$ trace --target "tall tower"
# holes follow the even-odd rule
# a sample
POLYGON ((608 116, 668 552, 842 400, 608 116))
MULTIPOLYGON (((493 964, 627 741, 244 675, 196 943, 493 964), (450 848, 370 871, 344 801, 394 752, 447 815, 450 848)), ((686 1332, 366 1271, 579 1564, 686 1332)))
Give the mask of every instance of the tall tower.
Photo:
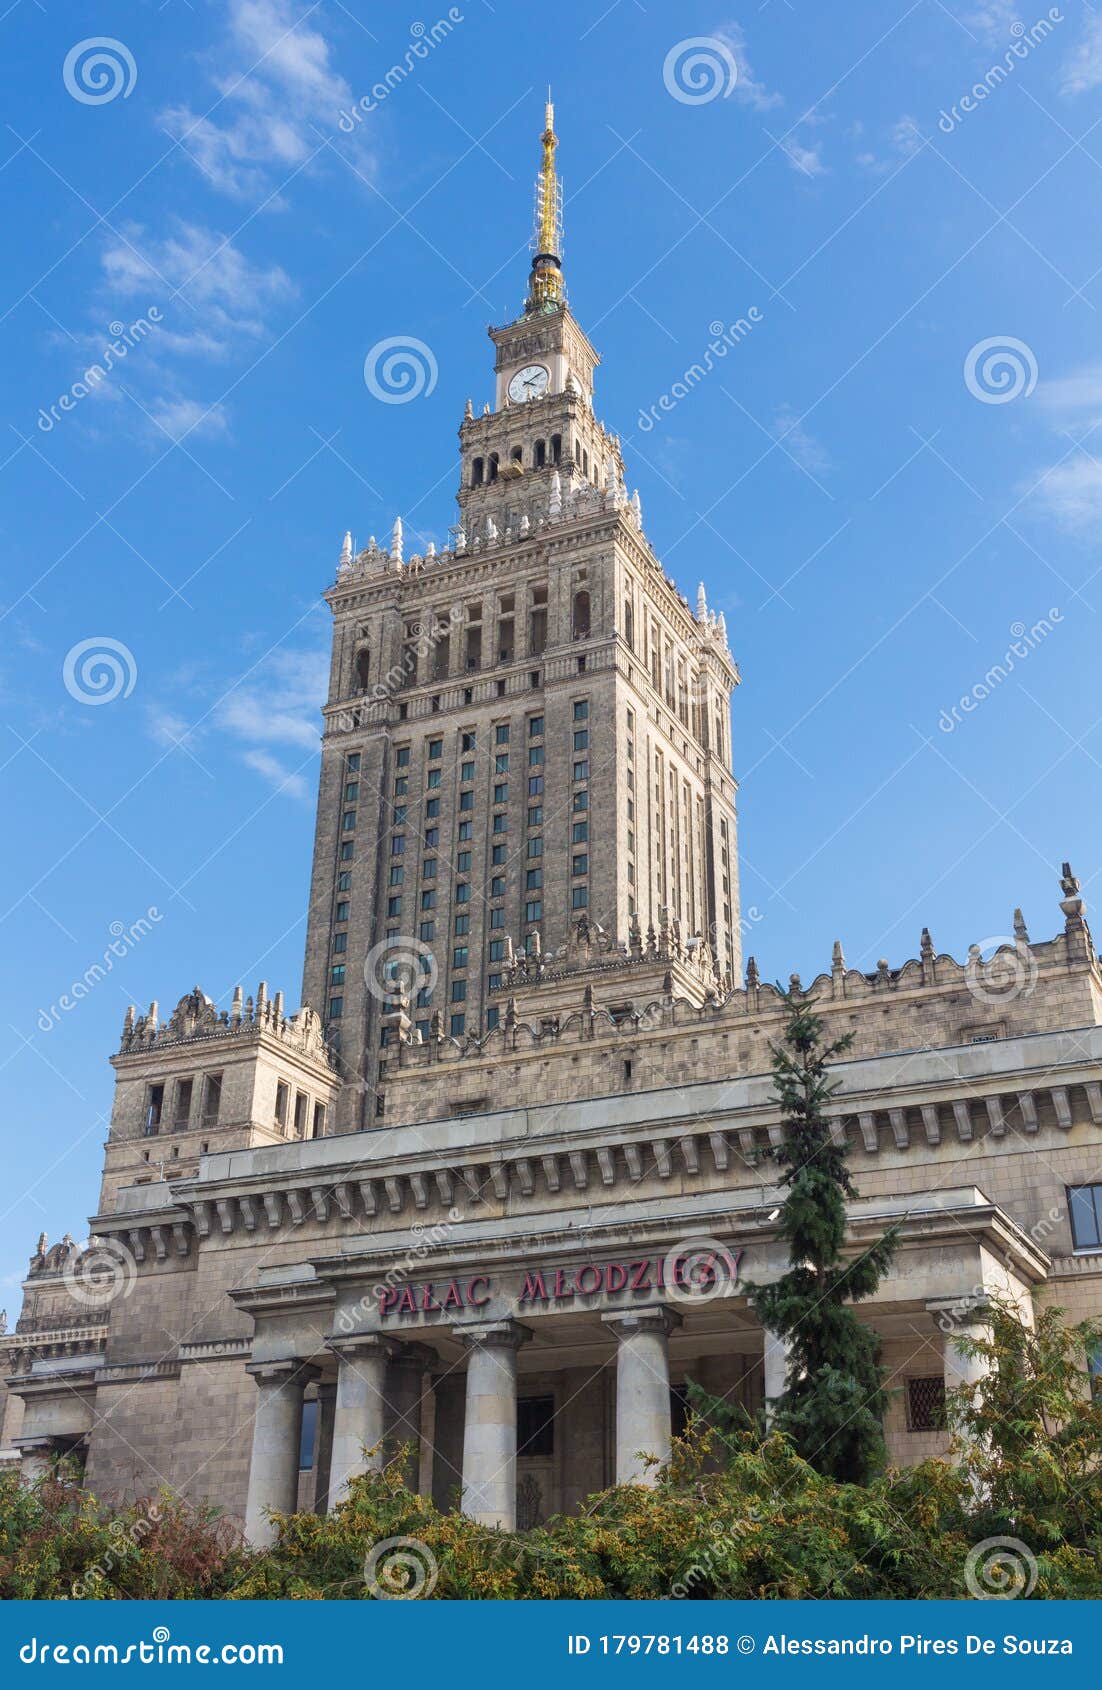
POLYGON ((488 330, 494 350, 495 402, 476 417, 469 401, 459 433, 462 467, 453 545, 407 558, 400 520, 388 544, 355 552, 347 536, 328 601, 334 617, 303 993, 330 1030, 344 1077, 336 1130, 368 1128, 385 1120, 387 1045, 398 1038, 483 1037, 503 1013, 498 993, 511 947, 558 949, 583 918, 626 942, 630 929, 677 919, 684 936, 706 938, 724 979, 741 971, 735 797, 731 768, 730 697, 738 679, 722 619, 708 611, 702 586, 695 612, 662 569, 643 533, 638 495, 627 496, 620 443, 592 410, 596 352, 566 302, 553 108, 548 102, 537 186, 533 260, 524 310, 513 322, 488 330))

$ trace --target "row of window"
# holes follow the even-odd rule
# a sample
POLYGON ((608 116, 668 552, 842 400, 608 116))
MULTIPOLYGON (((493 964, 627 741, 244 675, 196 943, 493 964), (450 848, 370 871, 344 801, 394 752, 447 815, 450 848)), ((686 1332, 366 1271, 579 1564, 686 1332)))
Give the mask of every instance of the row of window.
POLYGON ((154 1136, 164 1128, 181 1131, 193 1126, 209 1127, 217 1124, 221 1106, 223 1075, 217 1073, 203 1076, 198 1087, 193 1077, 180 1078, 173 1082, 170 1097, 167 1083, 150 1084, 147 1091, 144 1125, 145 1136, 154 1136), (201 1086, 201 1110, 197 1121, 192 1119, 194 1104, 201 1086))

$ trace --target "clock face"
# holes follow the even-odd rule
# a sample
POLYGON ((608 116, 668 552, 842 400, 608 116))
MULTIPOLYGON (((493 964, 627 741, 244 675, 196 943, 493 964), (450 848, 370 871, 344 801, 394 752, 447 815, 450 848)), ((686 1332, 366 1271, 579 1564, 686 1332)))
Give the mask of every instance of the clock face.
POLYGON ((541 396, 546 392, 549 381, 549 372, 543 365, 531 364, 515 373, 508 385, 508 396, 514 402, 521 402, 541 396))

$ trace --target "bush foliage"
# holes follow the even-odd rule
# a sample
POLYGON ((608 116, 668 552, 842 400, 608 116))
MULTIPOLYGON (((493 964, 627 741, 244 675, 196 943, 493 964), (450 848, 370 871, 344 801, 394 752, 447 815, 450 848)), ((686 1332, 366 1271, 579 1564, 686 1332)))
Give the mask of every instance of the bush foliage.
POLYGON ((965 1578, 970 1559, 993 1538, 1017 1540, 1034 1574, 1032 1597, 1102 1597, 1102 1408, 1085 1390, 1082 1353, 1102 1341, 1098 1325, 1064 1326, 1057 1311, 1042 1312, 1031 1329, 1022 1328, 1011 1310, 995 1307, 990 1340, 959 1340, 986 1359, 990 1371, 973 1399, 959 1394, 950 1404, 953 1444, 949 1458, 878 1476, 862 1486, 817 1473, 784 1433, 695 1420, 654 1489, 620 1485, 591 1498, 584 1511, 521 1534, 489 1530, 456 1513, 443 1513, 404 1486, 402 1457, 354 1481, 349 1498, 331 1516, 278 1515, 278 1541, 268 1551, 247 1551, 213 1510, 195 1510, 168 1493, 127 1507, 102 1506, 62 1470, 28 1489, 11 1473, 0 1474, 0 1598, 364 1599, 416 1590, 439 1599, 687 1598, 962 1598, 974 1593, 965 1578), (407 1542, 368 1571, 369 1558, 397 1538, 407 1542))

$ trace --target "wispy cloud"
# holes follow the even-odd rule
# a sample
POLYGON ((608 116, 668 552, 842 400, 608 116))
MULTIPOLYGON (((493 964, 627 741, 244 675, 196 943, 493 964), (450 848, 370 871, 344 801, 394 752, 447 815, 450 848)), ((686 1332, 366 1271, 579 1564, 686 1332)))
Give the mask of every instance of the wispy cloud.
POLYGON ((294 296, 296 288, 280 265, 265 266, 251 262, 229 237, 197 223, 180 221, 161 239, 139 224, 128 224, 102 254, 104 280, 112 298, 158 298, 165 322, 156 339, 161 350, 222 359, 240 350, 241 339, 262 336, 270 308, 294 296))
POLYGON ((1057 465, 1044 476, 1036 490, 1037 499, 1063 527, 1073 530, 1097 530, 1102 520, 1102 462, 1085 455, 1079 455, 1057 465))
POLYGON ((737 21, 729 21, 712 32, 715 39, 719 40, 731 53, 736 63, 738 72, 733 91, 736 98, 756 111, 767 111, 783 105, 783 96, 767 89, 754 73, 747 49, 745 32, 737 21))
POLYGON ((832 467, 832 461, 826 447, 806 430, 802 426, 795 411, 787 404, 775 410, 772 423, 772 432, 788 453, 807 470, 814 474, 824 473, 832 467))
POLYGON ((905 114, 892 127, 887 138, 888 152, 882 156, 870 149, 857 155, 857 164, 874 174, 885 175, 897 168, 900 160, 914 155, 923 146, 923 138, 913 117, 905 114))
POLYGON ((1102 85, 1102 14, 1096 14, 1086 20, 1083 37, 1066 67, 1060 91, 1069 96, 1081 94, 1102 85))
POLYGON ((332 133, 341 110, 353 103, 352 89, 332 65, 330 44, 317 25, 317 8, 293 4, 288 0, 231 0, 226 12, 227 32, 211 78, 222 97, 212 115, 197 114, 190 105, 171 105, 160 114, 162 124, 219 193, 281 209, 286 203, 272 188, 306 163, 325 144, 318 132, 332 133))
POLYGON ((1031 498, 1065 529, 1096 531, 1102 519, 1102 440, 1092 432, 1102 424, 1102 363, 1086 365, 1064 377, 1040 383, 1035 396, 1045 417, 1067 442, 1083 441, 1071 457, 1067 456, 1038 477, 1031 498))
POLYGON ((986 45, 992 46, 1004 41, 1009 37, 1012 24, 1018 19, 1018 0, 982 0, 981 4, 967 7, 961 15, 960 21, 967 30, 986 45))
POLYGON ((242 761, 265 780, 278 792, 290 797, 304 799, 309 795, 310 785, 300 772, 288 769, 273 755, 259 748, 243 753, 242 761))

